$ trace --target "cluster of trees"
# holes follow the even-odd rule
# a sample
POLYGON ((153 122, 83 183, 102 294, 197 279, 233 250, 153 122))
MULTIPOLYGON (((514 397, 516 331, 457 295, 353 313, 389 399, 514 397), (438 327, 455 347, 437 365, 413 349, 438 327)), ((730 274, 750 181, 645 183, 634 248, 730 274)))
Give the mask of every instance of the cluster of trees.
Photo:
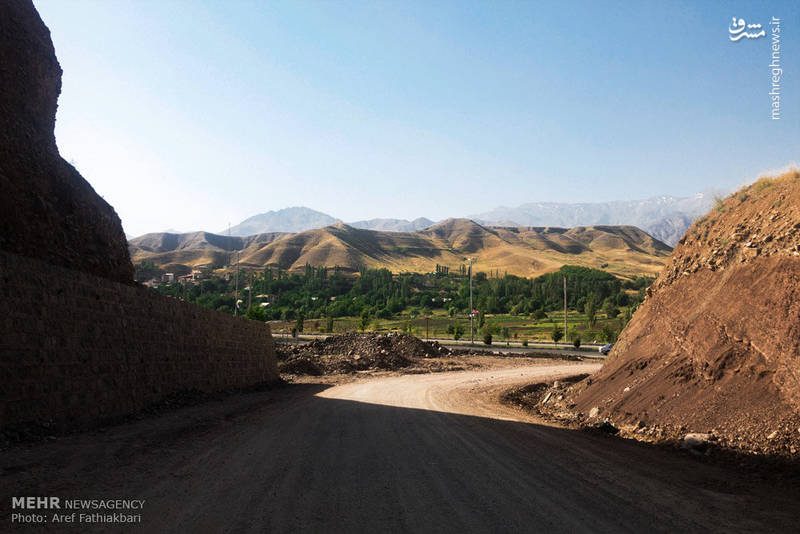
MULTIPOLYGON (((434 273, 413 273, 393 274, 385 269, 362 269, 357 276, 347 276, 337 268, 314 267, 307 265, 303 273, 291 273, 275 268, 267 268, 259 272, 240 272, 238 277, 240 312, 255 319, 296 321, 300 329, 303 319, 345 317, 361 317, 365 325, 373 318, 389 318, 407 310, 413 315, 422 315, 434 309, 446 309, 450 315, 469 313, 469 279, 463 268, 454 273, 440 266, 434 273)), ((473 276, 473 307, 483 314, 528 314, 538 319, 544 318, 548 312, 563 309, 563 284, 566 276, 568 309, 585 312, 592 327, 599 311, 603 311, 608 317, 616 317, 622 308, 629 309, 643 299, 645 289, 653 280, 644 276, 631 281, 623 281, 606 272, 579 266, 564 266, 559 271, 532 278, 508 275, 491 278, 481 272, 473 276)), ((234 293, 235 275, 228 278, 213 277, 195 284, 161 284, 155 291, 184 299, 205 307, 232 313, 236 304, 234 293)))

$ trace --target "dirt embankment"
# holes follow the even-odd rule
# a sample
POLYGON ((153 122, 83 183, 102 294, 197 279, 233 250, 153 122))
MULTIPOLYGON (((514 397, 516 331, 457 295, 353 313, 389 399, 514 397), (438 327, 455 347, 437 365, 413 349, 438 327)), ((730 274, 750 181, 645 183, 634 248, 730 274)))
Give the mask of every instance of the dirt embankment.
POLYGON ((800 173, 793 171, 775 179, 761 180, 718 203, 712 211, 694 224, 677 246, 667 266, 648 292, 648 297, 624 331, 601 372, 565 391, 556 411, 567 411, 589 423, 609 419, 617 428, 656 429, 655 434, 674 435, 690 432, 709 433, 721 444, 738 449, 800 457, 800 173))

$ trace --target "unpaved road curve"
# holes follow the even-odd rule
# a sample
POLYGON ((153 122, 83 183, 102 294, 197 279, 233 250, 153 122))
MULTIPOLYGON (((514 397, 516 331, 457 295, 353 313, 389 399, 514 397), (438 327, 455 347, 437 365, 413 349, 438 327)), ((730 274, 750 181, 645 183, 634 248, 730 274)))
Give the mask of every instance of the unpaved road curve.
MULTIPOLYGON (((689 457, 637 443, 537 424, 523 413, 496 404, 495 394, 508 385, 595 370, 598 364, 553 363, 502 369, 376 378, 336 386, 296 385, 274 392, 239 395, 109 429, 27 447, 14 447, 1 453, 3 509, 1 531, 9 526, 9 495, 57 495, 67 498, 124 498, 147 499, 138 532, 527 532, 791 531, 796 528, 798 492, 703 463, 689 457)), ((42 528, 22 527, 14 530, 54 532, 53 524, 42 528)), ((108 531, 134 531, 113 525, 108 531)))

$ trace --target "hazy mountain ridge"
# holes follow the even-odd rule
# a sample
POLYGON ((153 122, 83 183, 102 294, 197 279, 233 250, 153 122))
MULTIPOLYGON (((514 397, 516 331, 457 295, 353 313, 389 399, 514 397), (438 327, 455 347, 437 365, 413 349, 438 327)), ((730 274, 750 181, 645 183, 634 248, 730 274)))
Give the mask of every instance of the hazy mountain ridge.
MULTIPOLYGON (((297 232, 324 227, 340 221, 327 214, 305 207, 291 207, 275 211, 271 211, 253 216, 230 228, 230 236, 245 236, 271 232, 297 232)), ((222 230, 219 234, 227 234, 229 230, 222 230)))
MULTIPOLYGON (((501 206, 489 211, 469 216, 472 220, 487 226, 520 227, 558 227, 571 228, 579 226, 612 225, 637 226, 664 243, 674 246, 693 222, 709 210, 718 196, 725 196, 721 190, 709 190, 689 197, 660 196, 642 200, 581 203, 532 202, 513 207, 501 206)), ((255 215, 230 228, 231 236, 245 236, 276 232, 295 233, 326 227, 342 220, 325 213, 305 207, 292 207, 255 215)), ((413 220, 390 218, 377 218, 346 223, 353 228, 391 232, 411 232, 428 228, 437 223, 423 216, 413 220)), ((230 231, 226 229, 216 234, 227 235, 230 231)))
POLYGON ((404 232, 409 232, 426 228, 436 224, 435 221, 422 217, 409 221, 405 219, 382 218, 378 218, 347 223, 352 227, 357 228, 383 231, 404 232))
MULTIPOLYGON (((258 214, 248 218, 236 225, 216 233, 220 235, 243 236, 278 232, 295 233, 324 227, 343 221, 325 213, 305 207, 291 207, 258 214)), ((395 232, 409 232, 425 228, 434 225, 435 221, 422 217, 410 221, 405 219, 387 218, 377 218, 346 223, 354 228, 395 232)), ((181 233, 168 230, 163 233, 181 233)))
POLYGON ((266 233, 247 237, 218 235, 205 232, 182 234, 148 234, 130 241, 130 252, 136 263, 147 260, 159 266, 182 265, 187 267, 228 265, 234 261, 233 251, 238 251, 240 264, 251 269, 277 265, 286 270, 301 270, 306 265, 337 267, 353 272, 362 267, 386 268, 394 272, 432 272, 437 264, 456 268, 470 257, 476 258, 479 270, 504 272, 526 276, 532 276, 556 270, 566 263, 605 269, 619 275, 657 274, 672 249, 637 228, 628 226, 606 226, 566 228, 544 227, 488 227, 467 219, 449 219, 431 227, 411 232, 398 232, 358 229, 340 222, 322 228, 296 233, 266 233))
POLYGON ((715 198, 722 191, 708 190, 689 197, 660 196, 642 200, 589 203, 558 203, 548 202, 528 203, 515 207, 499 207, 489 211, 470 216, 471 219, 487 224, 573 227, 578 226, 605 225, 630 225, 639 227, 665 243, 674 246, 692 222, 707 212, 712 207, 715 198))

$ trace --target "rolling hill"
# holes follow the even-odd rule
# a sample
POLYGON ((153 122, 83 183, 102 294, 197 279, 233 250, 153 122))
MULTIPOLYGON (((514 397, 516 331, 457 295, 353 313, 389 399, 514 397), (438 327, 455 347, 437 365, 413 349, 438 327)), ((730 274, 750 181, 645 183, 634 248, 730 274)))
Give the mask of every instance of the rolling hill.
POLYGON ((556 270, 565 264, 602 268, 621 276, 658 274, 672 249, 639 229, 631 226, 600 226, 565 228, 537 227, 487 227, 467 219, 448 219, 431 227, 411 232, 396 232, 359 229, 340 222, 320 228, 297 233, 266 233, 243 237, 228 237, 205 232, 182 234, 147 234, 130 241, 130 252, 135 264, 148 259, 158 266, 176 265, 220 267, 231 263, 233 251, 239 251, 239 263, 246 268, 277 266, 290 271, 302 269, 306 265, 339 267, 346 271, 356 272, 360 267, 387 268, 394 272, 432 272, 437 264, 456 268, 470 257, 476 258, 476 271, 497 271, 524 276, 533 276, 556 270))

